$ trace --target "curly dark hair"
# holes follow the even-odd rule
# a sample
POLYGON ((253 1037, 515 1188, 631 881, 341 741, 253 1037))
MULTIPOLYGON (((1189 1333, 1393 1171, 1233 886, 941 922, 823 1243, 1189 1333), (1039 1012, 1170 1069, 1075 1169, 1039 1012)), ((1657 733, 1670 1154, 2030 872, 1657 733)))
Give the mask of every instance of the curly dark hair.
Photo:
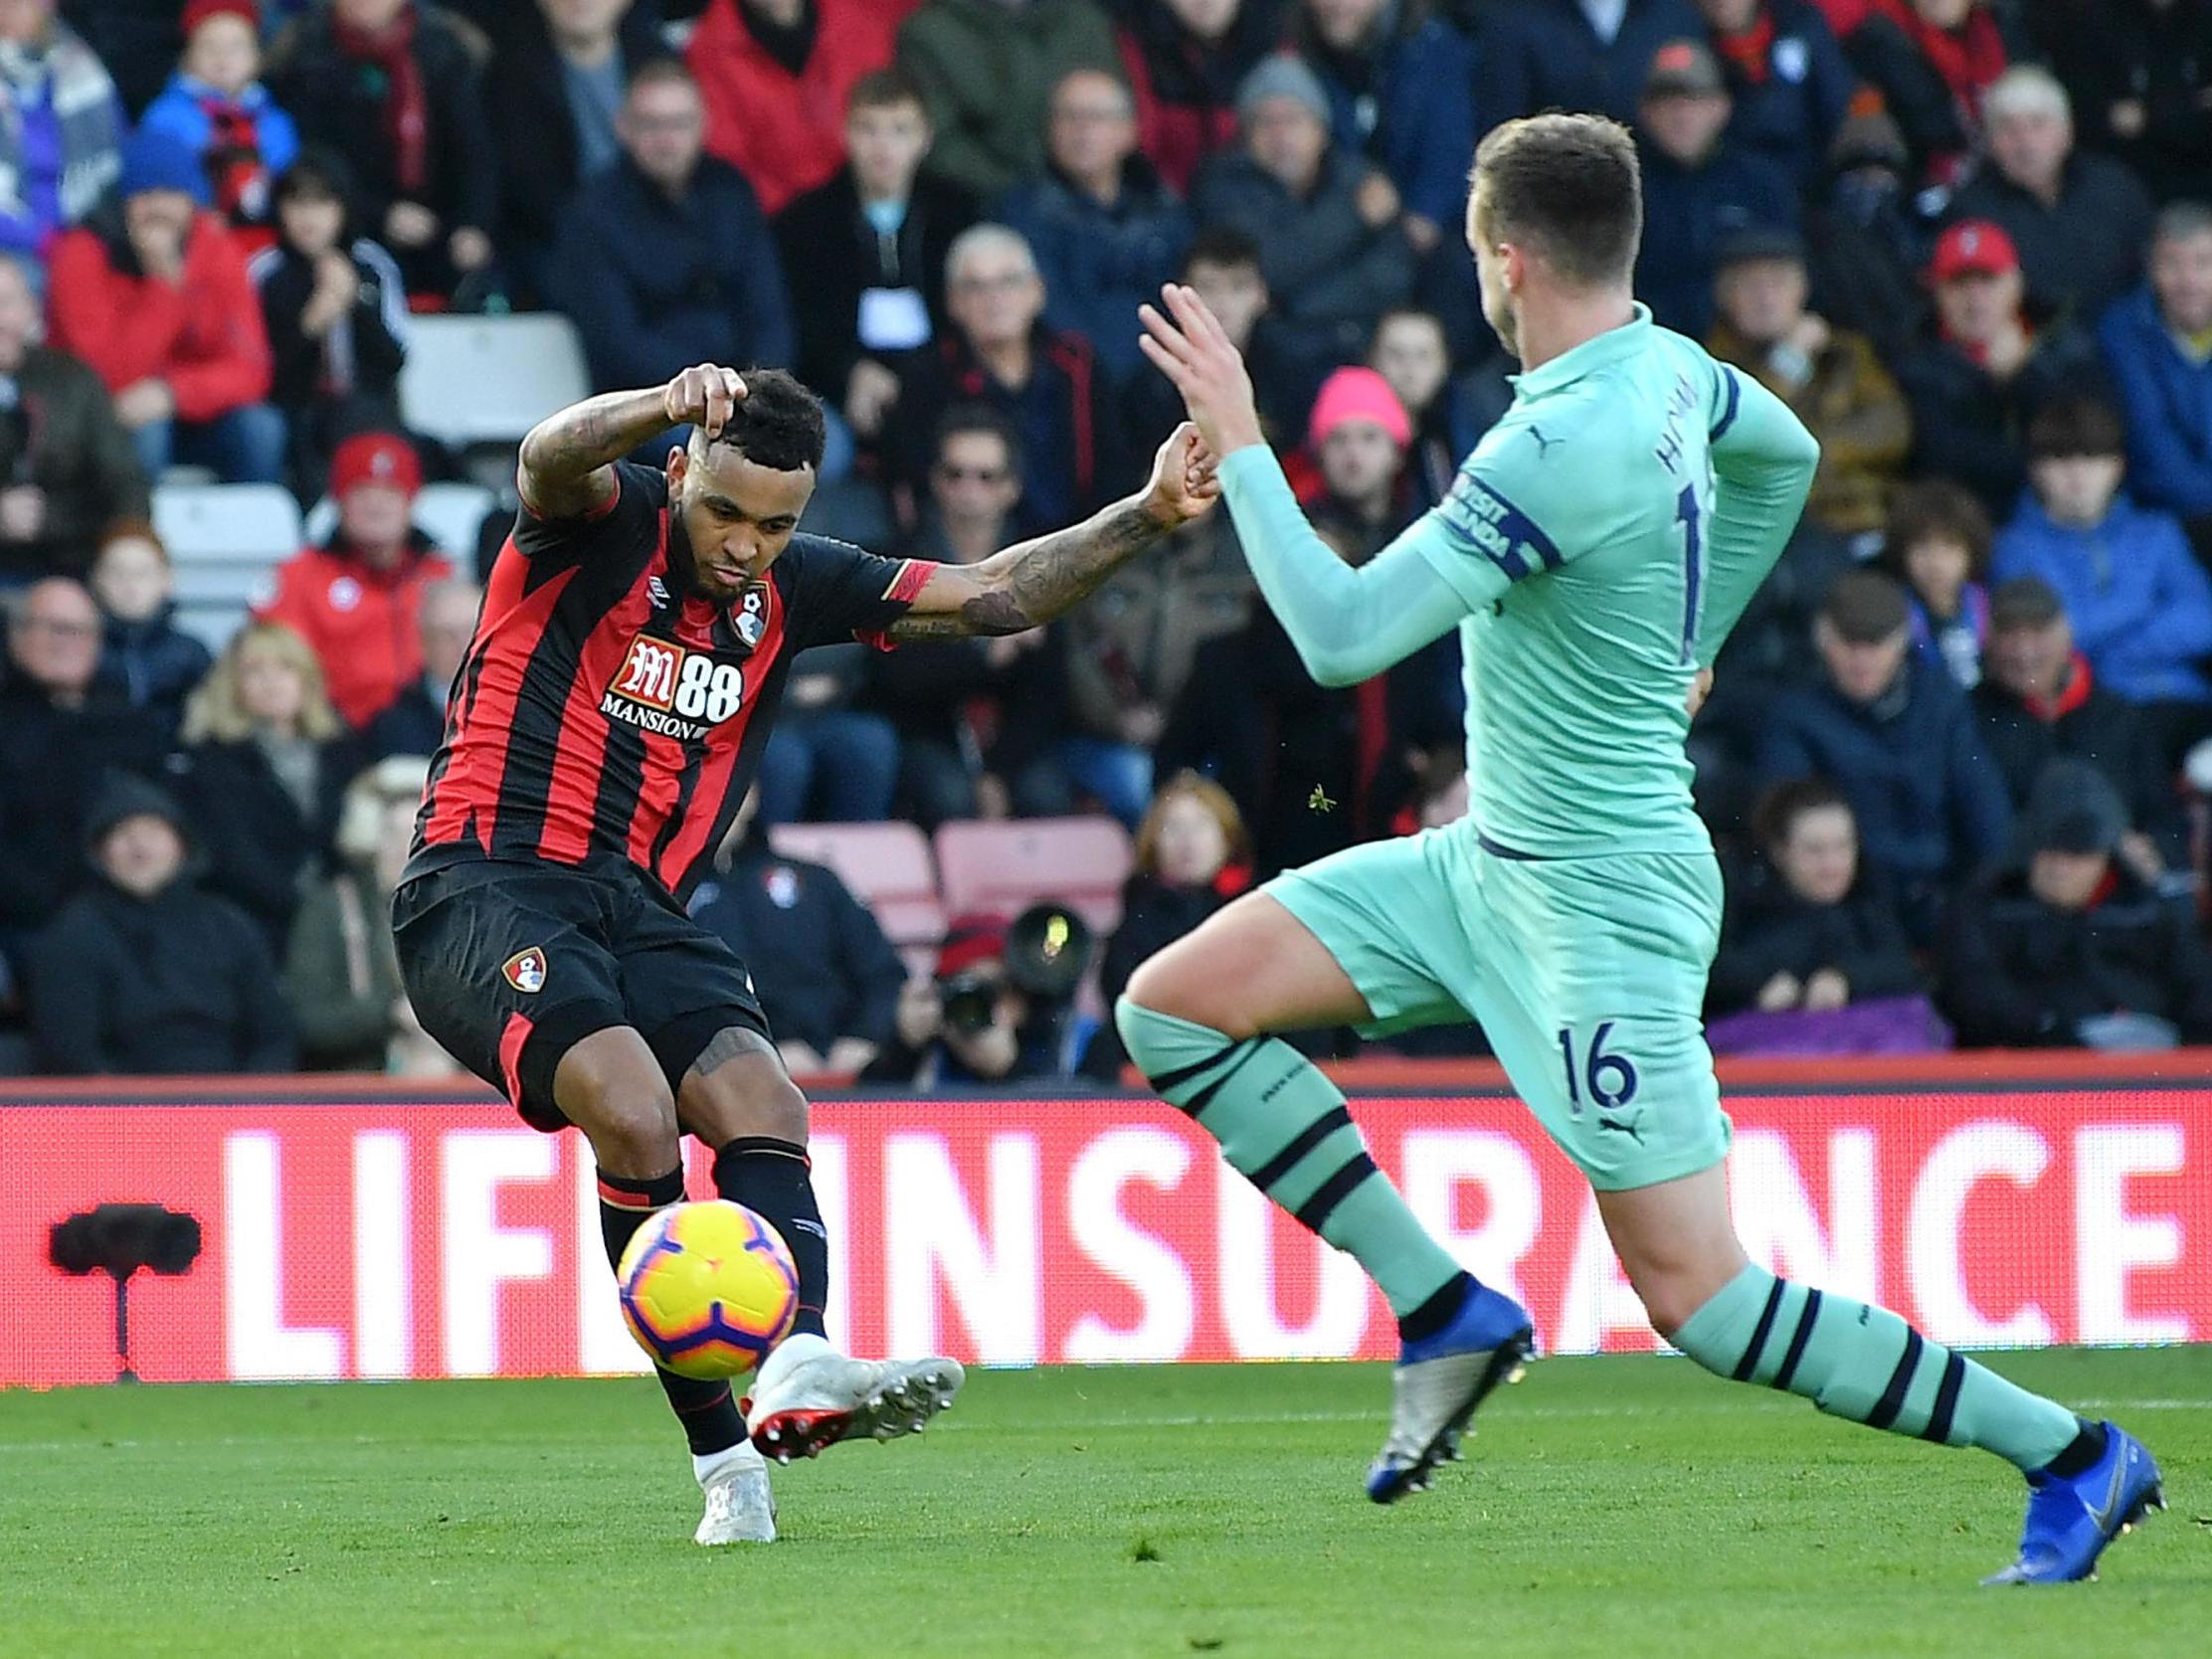
POLYGON ((749 367, 740 371, 748 393, 737 405, 713 445, 729 447, 758 464, 777 471, 819 470, 824 457, 826 438, 824 410, 818 398, 792 374, 782 369, 749 367))
POLYGON ((1751 827, 1758 845, 1771 851, 1785 843, 1800 818, 1809 812, 1838 808, 1851 811, 1847 797, 1833 784, 1819 777, 1783 781, 1769 788, 1757 801, 1751 815, 1751 827))

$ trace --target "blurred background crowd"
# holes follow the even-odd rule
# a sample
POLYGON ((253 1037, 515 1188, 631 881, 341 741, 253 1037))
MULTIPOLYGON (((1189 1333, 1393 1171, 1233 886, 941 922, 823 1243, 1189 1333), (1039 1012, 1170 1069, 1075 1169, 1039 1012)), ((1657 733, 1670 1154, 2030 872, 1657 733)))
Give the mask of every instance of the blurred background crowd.
MULTIPOLYGON (((511 453, 467 454, 407 421, 399 388, 427 317, 568 317, 590 390, 653 384, 696 362, 792 364, 832 410, 832 443, 809 528, 932 560, 971 561, 1130 490, 1180 408, 1135 350, 1135 305, 1172 277, 1197 286, 1246 352, 1272 438, 1323 535, 1358 564, 1432 503, 1513 392, 1460 232, 1472 144, 1498 121, 1555 106, 1602 110, 1633 126, 1644 156, 1647 223, 1637 286, 1655 314, 1784 397, 1825 450, 1805 523, 1729 647, 1691 739, 1699 805, 1723 850, 1730 898, 1709 1013, 1718 1049, 1795 1053, 2062 1043, 2137 1048, 2212 1039, 2204 930, 2212 720, 2212 0, 0 0, 0 582, 8 607, 0 726, 0 1069, 84 1073, 443 1068, 398 992, 384 912, 486 567, 513 516, 512 490, 463 526, 424 527, 425 483, 511 475, 511 453), (310 531, 222 628, 179 621, 163 492, 253 485, 288 490, 310 531)), ((749 815, 694 909, 748 957, 795 1069, 899 1082, 1113 1076, 1120 1057, 1094 1015, 1138 962, 1258 879, 1357 841, 1449 823, 1466 812, 1457 639, 1351 689, 1316 686, 1255 594, 1225 513, 1128 569, 1062 624, 1017 639, 812 651, 800 664, 749 815), (1119 824, 1103 904, 945 914, 887 933, 873 865, 811 826, 945 828, 1085 815, 1119 824)), ((1480 1052, 1477 1034, 1399 1038, 1410 1052, 1480 1052)))

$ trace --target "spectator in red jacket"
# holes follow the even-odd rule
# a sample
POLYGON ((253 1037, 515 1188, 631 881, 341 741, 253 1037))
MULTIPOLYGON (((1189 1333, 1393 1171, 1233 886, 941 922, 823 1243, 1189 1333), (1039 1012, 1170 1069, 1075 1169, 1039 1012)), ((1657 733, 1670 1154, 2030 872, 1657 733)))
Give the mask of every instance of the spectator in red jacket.
POLYGON ((339 445, 332 461, 331 489, 341 511, 338 529, 324 546, 305 549, 278 569, 276 595, 256 613, 261 620, 285 623, 308 641, 322 665, 331 701, 350 727, 363 728, 425 671, 418 617, 426 588, 455 575, 454 567, 411 522, 411 507, 422 481, 420 461, 406 439, 389 433, 363 433, 339 445))
POLYGON ((198 157, 157 132, 135 136, 123 159, 121 222, 70 231, 55 244, 49 280, 51 342, 92 365, 107 386, 147 473, 156 475, 176 457, 213 466, 225 481, 278 481, 282 474, 285 435, 282 419, 269 403, 273 358, 243 249, 208 206, 209 184, 198 157))
POLYGON ((1283 0, 1130 0, 1118 30, 1118 47, 1137 107, 1140 150, 1176 192, 1187 194, 1199 165, 1217 151, 1234 148, 1239 134, 1235 94, 1245 76, 1280 45, 1283 29, 1283 0))
POLYGON ((889 0, 712 0, 690 39, 686 55, 707 109, 706 150, 744 173, 767 215, 775 216, 791 199, 828 181, 844 161, 844 119, 848 95, 858 79, 891 63, 896 27, 911 5, 889 0))

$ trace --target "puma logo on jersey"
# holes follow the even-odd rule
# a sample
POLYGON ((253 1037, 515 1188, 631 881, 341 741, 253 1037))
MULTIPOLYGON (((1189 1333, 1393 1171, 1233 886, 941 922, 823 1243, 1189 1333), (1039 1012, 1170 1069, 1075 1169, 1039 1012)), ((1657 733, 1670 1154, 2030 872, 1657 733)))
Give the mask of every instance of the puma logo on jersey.
POLYGON ((1540 428, 1532 424, 1525 429, 1538 445, 1540 461, 1545 459, 1551 448, 1557 447, 1566 441, 1558 439, 1549 439, 1543 435, 1540 428))

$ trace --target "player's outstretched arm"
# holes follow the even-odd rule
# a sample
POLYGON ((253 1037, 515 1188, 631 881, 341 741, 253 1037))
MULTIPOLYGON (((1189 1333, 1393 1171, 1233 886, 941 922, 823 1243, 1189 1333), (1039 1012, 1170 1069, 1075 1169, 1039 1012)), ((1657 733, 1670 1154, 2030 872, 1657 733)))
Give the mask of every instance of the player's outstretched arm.
POLYGON ((1122 564, 1173 531, 1207 511, 1219 493, 1213 458, 1191 423, 1180 425, 1157 454, 1150 482, 1143 491, 1107 507, 1080 524, 1010 547, 975 565, 936 565, 905 615, 887 630, 893 641, 1014 634, 1049 623, 1093 592, 1122 564))
POLYGON ((663 386, 597 396, 558 412, 533 428, 521 445, 517 483, 523 504, 539 519, 554 520, 586 515, 606 506, 618 491, 613 464, 657 434, 677 425, 697 424, 710 439, 718 435, 738 401, 746 395, 743 379, 732 369, 700 364, 681 373, 663 386))

